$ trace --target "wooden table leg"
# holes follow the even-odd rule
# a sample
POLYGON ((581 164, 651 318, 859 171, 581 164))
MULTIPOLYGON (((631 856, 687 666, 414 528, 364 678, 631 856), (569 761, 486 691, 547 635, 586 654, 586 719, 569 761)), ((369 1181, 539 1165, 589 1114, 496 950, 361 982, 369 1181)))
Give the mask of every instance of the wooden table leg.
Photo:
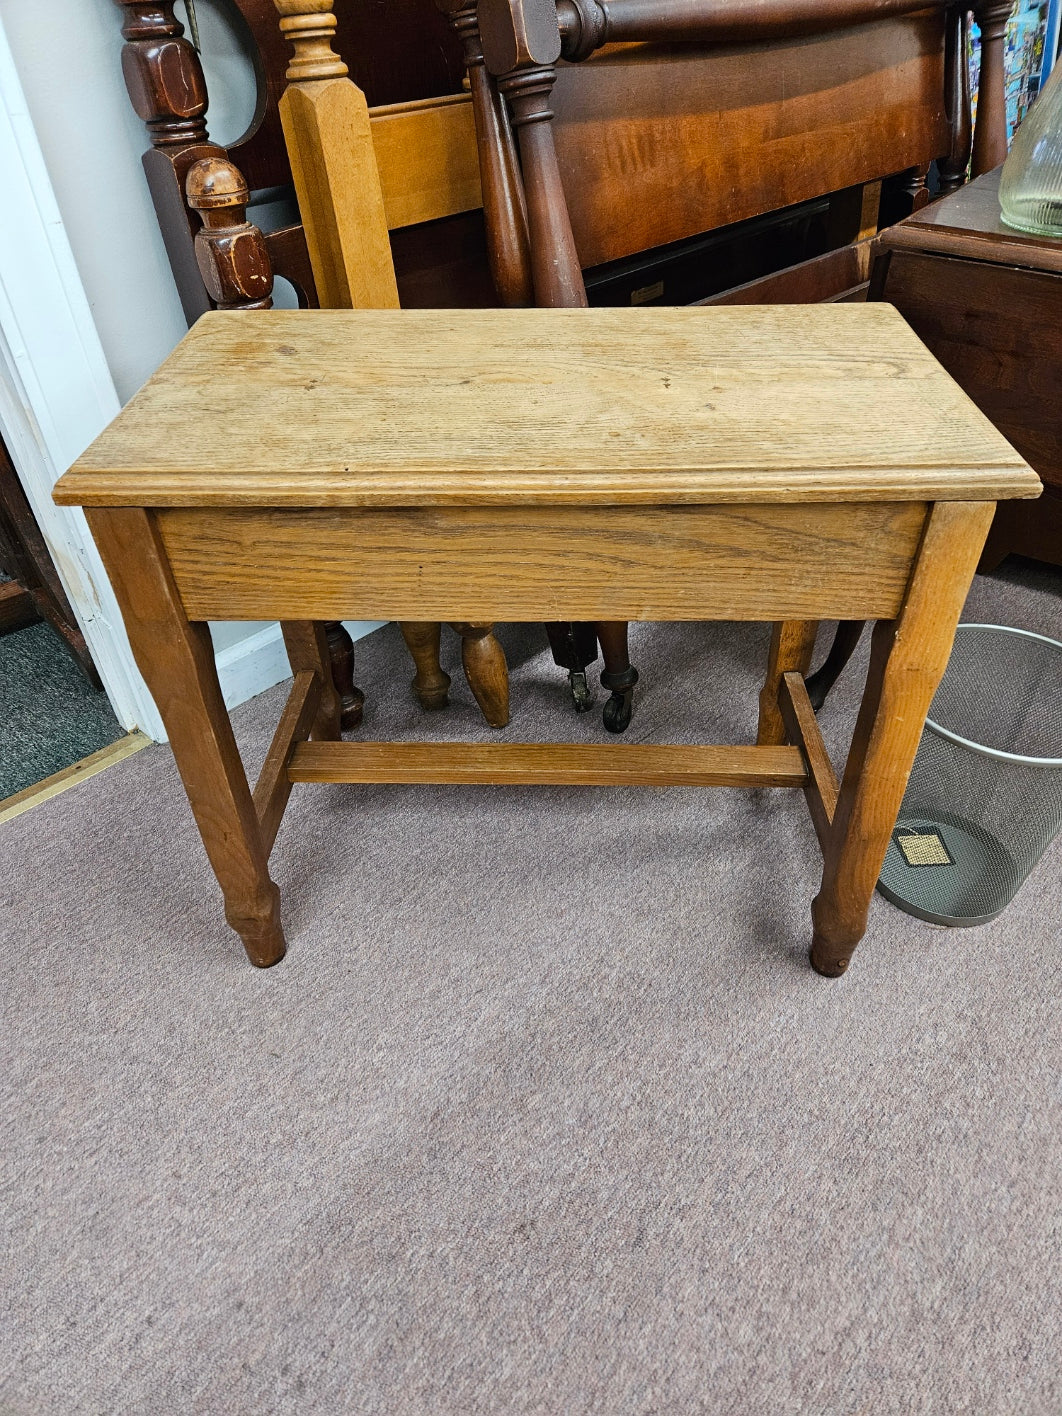
POLYGON ((508 725, 510 713, 508 669, 504 652, 494 635, 492 623, 454 622, 451 627, 460 635, 462 643, 462 664, 466 679, 487 724, 494 728, 502 728, 508 725))
POLYGON ((993 503, 942 502, 932 507, 898 618, 875 625, 867 682, 831 828, 824 844, 824 866, 821 889, 812 906, 814 929, 811 962, 816 971, 828 976, 843 974, 864 931, 871 899, 897 817, 928 709, 949 657, 956 627, 994 511, 993 503))
POLYGON ((122 610, 134 656, 160 710, 209 860, 223 892, 227 922, 240 934, 251 962, 263 968, 277 963, 285 953, 285 942, 280 919, 279 890, 268 874, 267 857, 250 790, 218 682, 213 649, 207 625, 187 620, 151 515, 139 508, 88 509, 88 519, 122 610))
POLYGON ((407 649, 415 664, 416 672, 411 685, 414 694, 425 712, 439 710, 447 707, 451 678, 441 667, 440 658, 441 626, 440 622, 424 622, 402 621, 399 626, 407 649))
POLYGON ((321 688, 320 701, 312 736, 316 739, 326 741, 340 740, 341 735, 341 700, 332 676, 326 627, 320 622, 283 622, 281 627, 293 675, 308 670, 316 674, 321 688))
POLYGON ((763 746, 777 746, 786 743, 786 731, 778 701, 782 678, 786 672, 794 671, 806 676, 814 650, 818 621, 792 621, 773 624, 766 678, 760 694, 757 744, 763 746))

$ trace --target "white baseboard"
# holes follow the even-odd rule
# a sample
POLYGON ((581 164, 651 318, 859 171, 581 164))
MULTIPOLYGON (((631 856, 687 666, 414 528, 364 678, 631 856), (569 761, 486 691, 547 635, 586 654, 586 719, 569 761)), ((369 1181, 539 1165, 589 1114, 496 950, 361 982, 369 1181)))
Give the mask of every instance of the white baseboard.
MULTIPOLYGON (((216 661, 219 679, 226 705, 230 710, 291 676, 279 624, 274 623, 218 652, 216 661)), ((384 622, 346 622, 346 627, 356 641, 381 627, 384 622)))

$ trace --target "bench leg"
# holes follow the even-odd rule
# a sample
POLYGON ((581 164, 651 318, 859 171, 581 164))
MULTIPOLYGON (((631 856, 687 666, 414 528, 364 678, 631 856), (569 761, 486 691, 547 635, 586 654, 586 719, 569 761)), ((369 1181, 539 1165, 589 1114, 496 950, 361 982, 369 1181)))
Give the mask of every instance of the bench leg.
POLYGON ((760 694, 757 744, 761 746, 779 746, 788 741, 778 701, 783 674, 794 671, 806 676, 813 655, 818 625, 817 621, 791 621, 773 624, 766 678, 760 694))
POLYGON ((188 622, 151 516, 138 508, 89 509, 88 519, 120 605, 134 655, 165 722, 176 761, 212 868, 223 891, 227 921, 240 935, 251 962, 262 968, 276 964, 285 954, 278 887, 269 877, 266 853, 249 786, 222 696, 207 624, 188 622))
POLYGON ((822 885, 812 907, 814 931, 810 962, 819 973, 833 977, 844 972, 864 932, 872 896, 896 820, 931 701, 948 661, 956 627, 994 511, 993 503, 944 503, 932 506, 898 618, 875 624, 868 676, 832 825, 825 842, 822 885))

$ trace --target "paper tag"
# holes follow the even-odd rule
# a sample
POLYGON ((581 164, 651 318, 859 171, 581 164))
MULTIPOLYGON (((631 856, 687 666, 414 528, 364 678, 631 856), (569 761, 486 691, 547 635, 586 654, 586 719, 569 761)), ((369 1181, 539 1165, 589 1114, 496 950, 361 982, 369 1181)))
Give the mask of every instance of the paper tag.
POLYGON ((940 835, 936 832, 916 833, 896 834, 895 839, 908 864, 912 866, 929 866, 952 865, 953 861, 940 835))

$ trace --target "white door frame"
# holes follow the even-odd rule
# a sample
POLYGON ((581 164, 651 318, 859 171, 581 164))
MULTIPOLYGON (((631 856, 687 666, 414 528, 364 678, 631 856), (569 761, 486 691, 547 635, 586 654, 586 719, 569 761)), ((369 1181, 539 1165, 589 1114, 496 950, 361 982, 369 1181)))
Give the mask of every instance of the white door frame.
POLYGON ((56 480, 119 411, 120 405, 62 221, 3 26, 0 19, 0 183, 5 211, 0 227, 0 429, 119 722, 157 739, 166 738, 161 718, 134 661, 117 604, 82 511, 55 506, 50 495, 56 480))

